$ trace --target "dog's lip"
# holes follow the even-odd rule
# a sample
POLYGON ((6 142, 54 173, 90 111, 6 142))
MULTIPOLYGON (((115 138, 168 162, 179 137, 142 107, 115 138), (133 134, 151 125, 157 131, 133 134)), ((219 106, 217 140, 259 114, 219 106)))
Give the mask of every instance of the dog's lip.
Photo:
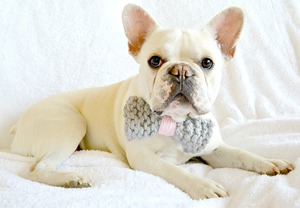
POLYGON ((163 111, 154 111, 155 114, 159 115, 159 116, 163 114, 163 111))
POLYGON ((184 94, 180 92, 172 96, 172 98, 169 98, 165 105, 164 109, 160 109, 154 110, 154 114, 155 113, 158 115, 162 115, 165 111, 166 109, 175 108, 177 108, 173 106, 189 106, 194 108, 193 104, 190 101, 184 94))
POLYGON ((185 105, 189 104, 193 106, 194 108, 193 102, 190 100, 189 100, 187 96, 186 96, 182 93, 178 93, 178 94, 174 96, 174 97, 170 103, 174 101, 178 101, 181 105, 185 105))
POLYGON ((190 102, 187 96, 185 96, 183 92, 179 91, 181 92, 174 93, 172 97, 171 95, 168 100, 168 105, 174 101, 178 101, 182 99, 186 102, 187 102, 191 103, 190 102))
POLYGON ((173 106, 175 102, 176 103, 177 102, 178 103, 174 105, 176 106, 180 106, 187 109, 190 108, 191 112, 189 113, 193 113, 193 114, 198 116, 203 115, 209 112, 209 111, 202 109, 200 109, 196 107, 194 102, 186 96, 183 92, 180 92, 178 93, 168 100, 168 103, 166 104, 164 109, 158 109, 155 111, 153 112, 156 113, 158 115, 164 115, 167 108, 169 110, 173 108, 178 108, 173 106))
POLYGON ((203 109, 199 109, 195 104, 191 97, 187 96, 186 97, 184 93, 179 93, 179 94, 175 96, 173 100, 175 101, 176 100, 180 101, 180 104, 186 105, 190 105, 190 107, 192 107, 198 115, 203 115, 208 113, 209 111, 203 109))
POLYGON ((179 102, 180 105, 185 105, 183 106, 187 105, 190 105, 194 107, 192 103, 187 97, 187 95, 186 97, 183 93, 179 93, 172 99, 171 103, 175 101, 179 102))

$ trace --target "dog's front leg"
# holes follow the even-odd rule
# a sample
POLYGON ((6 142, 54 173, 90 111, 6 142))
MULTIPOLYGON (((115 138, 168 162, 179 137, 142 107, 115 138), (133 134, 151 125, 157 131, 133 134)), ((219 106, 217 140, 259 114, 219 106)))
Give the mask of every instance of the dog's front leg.
POLYGON ((138 145, 139 146, 133 145, 132 146, 126 150, 130 150, 126 152, 129 164, 134 169, 144 171, 160 177, 179 188, 188 194, 195 199, 199 199, 217 197, 223 197, 228 195, 224 187, 221 185, 209 179, 203 178, 198 177, 184 169, 159 157, 156 153, 146 147, 138 145))
POLYGON ((206 155, 202 155, 201 158, 205 161, 211 166, 215 168, 221 168, 225 167, 232 168, 238 168, 246 170, 253 171, 257 172, 261 174, 275 175, 280 173, 285 174, 293 170, 294 166, 293 164, 287 161, 278 159, 268 159, 243 150, 232 147, 225 144, 222 144, 217 148, 210 154, 206 155))

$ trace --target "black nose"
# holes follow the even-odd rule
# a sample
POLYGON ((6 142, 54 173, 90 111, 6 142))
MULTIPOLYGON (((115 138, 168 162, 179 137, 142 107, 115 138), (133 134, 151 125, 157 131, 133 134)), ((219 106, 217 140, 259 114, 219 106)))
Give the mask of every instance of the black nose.
POLYGON ((177 77, 179 82, 181 82, 190 77, 194 75, 193 71, 188 65, 182 64, 177 64, 179 65, 173 65, 175 66, 171 68, 170 67, 169 74, 174 76, 177 77))

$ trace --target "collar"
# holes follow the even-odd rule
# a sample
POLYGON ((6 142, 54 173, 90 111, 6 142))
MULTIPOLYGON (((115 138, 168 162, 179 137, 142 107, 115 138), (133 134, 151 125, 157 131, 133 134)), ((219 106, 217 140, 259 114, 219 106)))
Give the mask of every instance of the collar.
POLYGON ((213 129, 214 125, 212 121, 203 117, 193 118, 188 117, 185 121, 181 122, 176 122, 169 116, 160 116, 151 111, 149 104, 142 98, 135 96, 131 96, 127 101, 124 107, 123 111, 123 115, 125 119, 125 135, 129 141, 136 140, 146 139, 150 139, 157 134, 165 136, 170 137, 181 143, 184 152, 196 154, 203 150, 209 141, 213 133, 213 129))

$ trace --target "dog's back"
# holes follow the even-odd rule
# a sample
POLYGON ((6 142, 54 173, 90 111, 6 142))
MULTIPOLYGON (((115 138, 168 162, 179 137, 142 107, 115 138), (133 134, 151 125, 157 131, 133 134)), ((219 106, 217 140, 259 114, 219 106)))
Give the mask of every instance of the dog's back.
POLYGON ((35 157, 38 163, 29 177, 30 179, 52 185, 67 186, 88 186, 87 180, 72 173, 56 173, 54 170, 62 161, 73 153, 80 144, 81 149, 97 149, 111 152, 117 155, 120 159, 125 160, 124 152, 120 144, 116 130, 117 127, 114 121, 115 116, 120 117, 120 115, 114 115, 113 112, 117 114, 122 112, 114 112, 115 105, 121 105, 120 100, 116 100, 117 94, 122 92, 128 88, 130 80, 103 87, 87 89, 52 96, 30 107, 21 117, 16 125, 11 130, 11 134, 15 135, 11 147, 11 151, 18 154, 35 157))

